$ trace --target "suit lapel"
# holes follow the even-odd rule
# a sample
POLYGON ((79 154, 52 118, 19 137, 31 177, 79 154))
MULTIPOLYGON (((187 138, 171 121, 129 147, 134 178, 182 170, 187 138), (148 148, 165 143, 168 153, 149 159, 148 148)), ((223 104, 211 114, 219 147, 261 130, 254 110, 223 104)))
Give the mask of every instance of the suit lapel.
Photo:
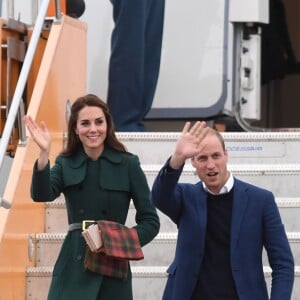
POLYGON ((248 195, 246 192, 246 188, 239 180, 235 179, 234 187, 233 202, 232 214, 231 233, 231 249, 234 250, 237 243, 239 237, 240 229, 244 216, 246 210, 248 199, 248 195))
POLYGON ((204 244, 205 234, 202 234, 206 232, 207 218, 207 194, 205 190, 203 188, 201 183, 200 183, 196 185, 196 194, 195 192, 197 198, 195 200, 196 210, 199 217, 197 219, 199 223, 199 227, 195 227, 200 229, 199 233, 200 232, 202 247, 204 244))

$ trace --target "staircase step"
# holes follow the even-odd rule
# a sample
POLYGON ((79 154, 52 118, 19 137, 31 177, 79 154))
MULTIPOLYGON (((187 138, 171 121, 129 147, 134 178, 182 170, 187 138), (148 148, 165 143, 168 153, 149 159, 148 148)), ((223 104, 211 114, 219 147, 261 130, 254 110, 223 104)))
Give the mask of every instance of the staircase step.
MULTIPOLYGON (((177 232, 160 232, 152 242, 143 247, 144 259, 141 261, 131 261, 133 266, 139 265, 148 266, 152 265, 153 266, 168 265, 172 262, 175 252, 177 237, 177 232), (164 255, 161 255, 163 248, 164 255)), ((50 266, 54 265, 59 253, 62 243, 65 238, 66 233, 40 233, 42 234, 37 234, 29 240, 29 249, 32 249, 32 257, 35 257, 35 266, 50 266)), ((295 264, 300 265, 300 232, 287 232, 287 234, 295 260, 295 264)), ((264 252, 263 259, 264 264, 268 265, 267 257, 264 252)))
POLYGON ((300 229, 300 198, 276 198, 276 202, 279 209, 282 220, 283 223, 287 232, 294 232, 300 229))
MULTIPOLYGON (((300 164, 229 164, 228 168, 232 173, 235 176, 239 179, 263 188, 271 190, 276 197, 285 197, 288 195, 291 197, 297 197, 300 193, 300 185, 297 183, 300 182, 300 164)), ((196 183, 200 180, 195 173, 195 169, 190 164, 186 164, 180 178, 180 182, 196 183)), ((151 187, 156 176, 162 165, 153 164, 153 165, 147 164, 149 165, 141 165, 146 175, 148 182, 151 187)))
MULTIPOLYGON (((226 147, 229 154, 229 161, 232 163, 293 163, 298 160, 300 132, 225 132, 221 133, 225 140, 226 147)), ((126 146, 130 152, 137 154, 139 156, 141 163, 163 164, 168 157, 172 154, 178 137, 181 132, 160 132, 130 133, 120 133, 116 134, 126 146)))
MULTIPOLYGON (((133 287, 134 299, 139 300, 161 300, 167 277, 166 271, 167 267, 163 266, 155 267, 150 266, 146 267, 132 267, 133 287)), ((47 297, 47 292, 49 288, 53 267, 38 267, 36 268, 27 268, 26 272, 27 280, 27 300, 46 299, 47 297)), ((296 300, 300 299, 300 268, 298 265, 295 269, 295 280, 293 294, 291 300, 296 300)), ((269 290, 271 283, 271 274, 272 270, 268 267, 264 267, 264 270, 267 283, 269 290)))
MULTIPOLYGON (((67 215, 66 210, 65 201, 63 195, 56 200, 52 202, 45 203, 46 210, 45 219, 46 226, 45 231, 49 233, 62 232, 66 232, 68 227, 67 215)), ((278 197, 276 200, 277 205, 279 208, 283 222, 285 226, 286 231, 296 231, 300 229, 300 198, 278 197)), ((157 211, 159 215, 161 224, 160 231, 165 232, 176 232, 177 228, 175 224, 164 214, 158 210, 157 211)), ((127 219, 126 225, 129 227, 135 226, 135 209, 133 203, 131 203, 130 208, 127 219)))
MULTIPOLYGON (((66 234, 64 233, 40 233, 30 237, 29 242, 30 255, 35 259, 34 265, 39 266, 53 266, 57 258, 62 244, 65 238, 66 234)), ((159 233, 153 241, 143 247, 144 259, 141 261, 132 261, 130 265, 139 265, 148 266, 153 265, 157 266, 162 265, 167 265, 171 263, 175 250, 177 234, 175 233, 159 233), (165 254, 166 255, 162 255, 162 248, 165 254)))
MULTIPOLYGON (((167 276, 166 271, 166 267, 153 267, 132 267, 133 293, 133 298, 137 300, 159 300, 161 299, 167 276)), ((53 267, 37 267, 35 268, 27 268, 26 272, 27 282, 27 295, 26 300, 46 299, 48 291, 50 284, 53 267)))

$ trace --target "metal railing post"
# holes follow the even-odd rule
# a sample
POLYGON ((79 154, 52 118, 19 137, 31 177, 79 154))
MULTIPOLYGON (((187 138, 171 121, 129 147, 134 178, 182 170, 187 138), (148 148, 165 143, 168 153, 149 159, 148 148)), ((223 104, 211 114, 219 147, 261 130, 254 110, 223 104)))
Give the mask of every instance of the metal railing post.
POLYGON ((61 9, 61 0, 55 0, 55 16, 57 20, 60 20, 62 16, 61 9))
POLYGON ((23 93, 27 80, 39 39, 41 33, 43 28, 44 21, 49 5, 49 0, 43 0, 35 25, 33 29, 32 37, 29 44, 24 61, 16 87, 14 95, 11 103, 10 110, 8 115, 0 142, 0 168, 1 168, 6 151, 9 141, 10 137, 19 108, 23 93))

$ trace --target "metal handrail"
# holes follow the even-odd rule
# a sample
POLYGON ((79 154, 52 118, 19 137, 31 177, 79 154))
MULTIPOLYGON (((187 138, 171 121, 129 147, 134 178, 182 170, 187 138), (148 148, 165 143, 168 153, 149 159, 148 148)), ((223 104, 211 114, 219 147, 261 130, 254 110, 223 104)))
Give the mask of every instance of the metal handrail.
MULTIPOLYGON (((30 40, 18 81, 16 86, 13 98, 11 103, 10 108, 4 128, 2 136, 0 140, 0 169, 1 169, 7 149, 10 138, 16 119, 17 115, 20 113, 19 110, 22 99, 22 97, 25 87, 36 50, 41 33, 43 29, 43 26, 49 5, 50 0, 43 0, 33 29, 32 36, 30 40)), ((55 0, 56 14, 56 19, 61 19, 60 4, 60 0, 55 0)), ((10 203, 0 197, 0 205, 6 203, 3 207, 9 208, 10 203)), ((23 122, 23 120, 20 121, 23 122)))

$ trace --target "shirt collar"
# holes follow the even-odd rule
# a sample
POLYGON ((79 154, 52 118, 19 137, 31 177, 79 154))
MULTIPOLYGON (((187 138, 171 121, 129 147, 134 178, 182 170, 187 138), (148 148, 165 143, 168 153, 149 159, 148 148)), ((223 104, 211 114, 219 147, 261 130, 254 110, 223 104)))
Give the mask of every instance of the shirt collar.
MULTIPOLYGON (((219 193, 220 194, 224 194, 230 192, 233 187, 234 181, 233 175, 230 173, 229 172, 229 177, 225 184, 221 189, 219 193)), ((209 190, 204 182, 202 180, 202 183, 204 190, 210 193, 211 194, 215 194, 209 190)))

